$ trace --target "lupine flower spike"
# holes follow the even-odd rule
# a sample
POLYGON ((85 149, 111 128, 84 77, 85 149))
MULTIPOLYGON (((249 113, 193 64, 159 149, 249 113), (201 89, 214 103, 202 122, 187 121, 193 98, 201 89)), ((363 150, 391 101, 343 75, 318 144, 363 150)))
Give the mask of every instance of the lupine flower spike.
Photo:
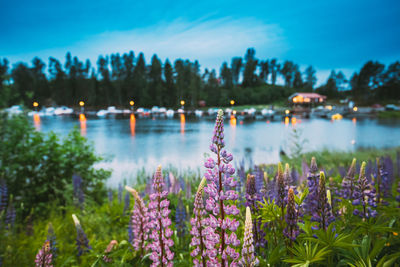
POLYGON ((38 267, 53 267, 53 254, 52 256, 50 245, 50 241, 46 240, 42 247, 37 254, 35 260, 35 266, 38 267))
POLYGON ((125 189, 132 194, 135 200, 134 208, 132 214, 131 218, 132 236, 132 240, 131 241, 132 245, 136 251, 140 251, 140 255, 143 256, 146 248, 146 241, 148 240, 149 226, 149 217, 148 210, 143 201, 136 190, 128 186, 125 186, 125 189))
POLYGON ((249 207, 246 207, 246 213, 245 226, 244 239, 242 251, 242 257, 240 261, 240 265, 246 267, 252 267, 258 265, 259 262, 254 253, 254 246, 253 235, 252 231, 253 227, 251 211, 249 207))
POLYGON ((298 218, 298 211, 296 208, 295 200, 294 195, 294 191, 291 187, 288 192, 288 201, 286 215, 285 214, 286 227, 284 230, 284 234, 290 241, 290 245, 296 239, 299 234, 299 228, 297 224, 298 218))
POLYGON ((285 200, 287 194, 286 191, 283 168, 281 163, 278 163, 277 182, 277 200, 276 204, 281 208, 282 215, 281 216, 281 220, 284 220, 284 209, 286 205, 285 200))
POLYGON ((312 217, 311 220, 319 223, 319 227, 324 230, 328 229, 329 224, 333 222, 335 218, 332 213, 332 209, 330 203, 327 196, 326 186, 326 182, 324 172, 320 172, 319 187, 318 193, 319 193, 318 197, 317 208, 316 212, 314 212, 312 217))
POLYGON ((343 198, 348 199, 352 199, 354 189, 356 181, 355 179, 356 167, 356 159, 354 158, 345 177, 343 178, 342 185, 342 189, 341 193, 343 198))
POLYGON ((151 266, 155 267, 156 266, 173 266, 173 261, 174 253, 169 249, 174 243, 171 237, 173 233, 169 226, 171 225, 171 221, 168 216, 170 213, 169 206, 169 202, 166 198, 168 194, 168 191, 164 190, 164 180, 162 174, 161 166, 159 166, 154 176, 153 185, 153 194, 150 195, 149 211, 150 221, 149 226, 151 230, 150 237, 153 240, 149 246, 152 252, 150 259, 154 262, 151 266))
POLYGON ((78 219, 75 214, 72 214, 72 216, 77 232, 77 236, 76 243, 78 252, 78 256, 81 256, 82 254, 91 250, 91 246, 89 245, 89 241, 78 219))
POLYGON ((365 168, 366 164, 364 161, 361 166, 359 178, 354 190, 353 195, 353 199, 352 204, 357 206, 361 205, 362 209, 361 212, 358 208, 354 209, 353 214, 361 217, 365 219, 372 217, 376 217, 377 213, 373 208, 376 208, 376 191, 374 187, 369 183, 365 175, 365 168))
POLYGON ((313 215, 313 214, 316 210, 318 205, 318 196, 319 176, 318 169, 315 157, 312 157, 310 168, 307 178, 309 193, 306 198, 305 201, 305 209, 308 214, 313 215))
POLYGON ((241 244, 235 233, 240 223, 233 217, 239 214, 239 211, 234 204, 228 205, 228 201, 234 201, 238 199, 238 195, 235 190, 237 183, 232 176, 236 172, 230 163, 233 159, 233 155, 222 149, 225 145, 224 138, 223 110, 219 110, 218 113, 210 150, 217 155, 216 163, 213 158, 209 158, 205 163, 205 167, 208 169, 205 175, 208 183, 204 190, 209 196, 206 202, 206 209, 209 213, 209 217, 205 221, 207 226, 205 231, 207 238, 206 246, 208 259, 207 266, 236 266, 240 255, 233 249, 241 244))
POLYGON ((192 236, 191 244, 190 245, 194 247, 194 250, 190 253, 193 258, 193 262, 194 266, 199 266, 206 267, 206 249, 205 245, 206 241, 206 237, 204 235, 204 223, 203 221, 206 215, 206 212, 204 208, 203 199, 203 195, 204 187, 207 179, 203 178, 198 188, 197 192, 195 196, 193 213, 194 215, 190 222, 192 226, 192 228, 190 232, 192 236))

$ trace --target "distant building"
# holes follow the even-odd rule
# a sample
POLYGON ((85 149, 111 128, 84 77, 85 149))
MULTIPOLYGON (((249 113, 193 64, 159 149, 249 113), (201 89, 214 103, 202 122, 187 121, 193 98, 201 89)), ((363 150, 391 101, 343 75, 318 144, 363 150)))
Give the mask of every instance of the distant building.
POLYGON ((295 105, 304 106, 310 106, 314 104, 321 104, 325 102, 327 97, 316 93, 308 93, 299 92, 292 94, 288 99, 290 103, 291 104, 297 106, 295 105))

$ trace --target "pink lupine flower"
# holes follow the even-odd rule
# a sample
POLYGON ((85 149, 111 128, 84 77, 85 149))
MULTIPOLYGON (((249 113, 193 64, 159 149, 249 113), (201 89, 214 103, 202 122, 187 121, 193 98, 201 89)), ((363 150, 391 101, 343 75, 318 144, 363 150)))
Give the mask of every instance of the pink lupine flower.
POLYGON ((190 232, 192 236, 192 240, 190 245, 194 247, 194 249, 191 253, 193 260, 194 266, 201 266, 206 267, 206 248, 205 246, 206 240, 204 228, 204 223, 203 221, 205 217, 206 213, 203 202, 203 193, 206 180, 207 179, 203 178, 198 188, 197 192, 195 196, 194 207, 193 211, 194 215, 190 222, 192 226, 192 228, 190 232))
POLYGON ((154 262, 151 266, 155 267, 156 266, 173 266, 174 253, 169 249, 174 243, 170 237, 172 236, 172 230, 168 227, 171 225, 171 221, 168 216, 170 212, 169 207, 169 202, 166 198, 168 194, 168 191, 164 190, 164 180, 162 174, 161 166, 159 166, 154 176, 153 183, 153 194, 150 195, 149 212, 150 221, 149 224, 151 242, 148 247, 152 252, 149 258, 154 262))
POLYGON ((242 251, 242 257, 240 261, 240 265, 246 267, 250 267, 258 265, 258 260, 255 256, 254 254, 253 235, 252 231, 253 227, 251 212, 249 207, 246 207, 246 213, 245 226, 244 239, 242 251))
POLYGON ((234 201, 238 199, 238 195, 235 190, 237 183, 232 176, 235 170, 230 163, 233 159, 232 155, 223 149, 225 145, 224 138, 223 111, 219 109, 218 113, 210 150, 216 154, 216 159, 208 158, 204 166, 208 169, 204 175, 208 182, 204 190, 208 196, 205 207, 209 214, 207 218, 203 220, 205 228, 204 230, 206 253, 208 259, 206 263, 207 266, 236 266, 239 256, 235 249, 240 243, 234 232, 236 231, 239 224, 234 218, 239 212, 235 205, 229 201, 234 201))
POLYGON ((136 190, 128 186, 125 186, 125 189, 131 193, 135 199, 135 203, 131 218, 132 236, 132 245, 136 251, 140 251, 140 255, 143 256, 146 249, 146 241, 148 240, 149 230, 149 218, 148 209, 141 198, 136 190))
POLYGON ((35 266, 38 267, 53 267, 53 256, 51 251, 50 242, 51 241, 46 240, 42 247, 37 254, 35 260, 35 266))

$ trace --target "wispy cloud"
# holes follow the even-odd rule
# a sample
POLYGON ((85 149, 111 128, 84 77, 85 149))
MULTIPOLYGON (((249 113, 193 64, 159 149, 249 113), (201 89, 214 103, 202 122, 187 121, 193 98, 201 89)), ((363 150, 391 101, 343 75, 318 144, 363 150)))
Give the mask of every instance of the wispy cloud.
POLYGON ((243 56, 247 48, 254 47, 257 52, 257 56, 261 58, 278 57, 286 51, 287 47, 282 31, 278 25, 269 25, 255 19, 251 18, 237 20, 230 17, 219 19, 211 19, 191 22, 180 19, 167 23, 161 23, 143 28, 126 31, 112 31, 89 37, 76 43, 71 44, 66 47, 60 47, 55 49, 38 51, 29 55, 20 54, 11 56, 10 59, 15 62, 14 59, 26 61, 37 55, 45 59, 52 55, 62 59, 67 51, 68 51, 82 59, 89 58, 94 64, 99 54, 122 53, 133 50, 136 54, 143 51, 148 61, 155 52, 162 60, 168 58, 172 60, 179 58, 186 58, 199 61, 203 68, 219 68, 223 61, 230 61, 233 56, 243 56))

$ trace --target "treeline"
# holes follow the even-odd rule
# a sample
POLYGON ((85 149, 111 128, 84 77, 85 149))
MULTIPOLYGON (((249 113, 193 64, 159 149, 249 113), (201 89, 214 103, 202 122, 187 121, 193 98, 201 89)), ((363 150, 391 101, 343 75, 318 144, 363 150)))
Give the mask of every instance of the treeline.
POLYGON ((127 106, 130 100, 134 100, 137 106, 149 107, 154 105, 172 107, 178 107, 180 100, 185 100, 187 106, 194 107, 206 105, 207 106, 228 105, 230 99, 234 99, 237 104, 265 104, 286 99, 291 94, 296 91, 315 91, 333 98, 350 96, 364 102, 400 98, 400 63, 396 62, 386 67, 378 62, 369 61, 348 80, 342 72, 332 72, 325 84, 316 88, 316 71, 311 65, 301 72, 299 65, 291 61, 280 62, 276 59, 257 60, 254 48, 249 48, 244 57, 233 57, 230 63, 223 62, 218 75, 214 69, 201 71, 199 62, 179 59, 172 63, 168 59, 163 63, 155 54, 148 65, 142 52, 137 56, 132 52, 99 57, 95 67, 89 60, 83 61, 67 52, 64 64, 51 56, 47 64, 37 57, 33 59, 31 65, 19 62, 10 67, 8 59, 0 59, 0 107, 16 104, 31 106, 33 100, 45 105, 61 105, 76 106, 80 100, 84 100, 87 106, 100 107, 113 105, 120 106, 127 106))

